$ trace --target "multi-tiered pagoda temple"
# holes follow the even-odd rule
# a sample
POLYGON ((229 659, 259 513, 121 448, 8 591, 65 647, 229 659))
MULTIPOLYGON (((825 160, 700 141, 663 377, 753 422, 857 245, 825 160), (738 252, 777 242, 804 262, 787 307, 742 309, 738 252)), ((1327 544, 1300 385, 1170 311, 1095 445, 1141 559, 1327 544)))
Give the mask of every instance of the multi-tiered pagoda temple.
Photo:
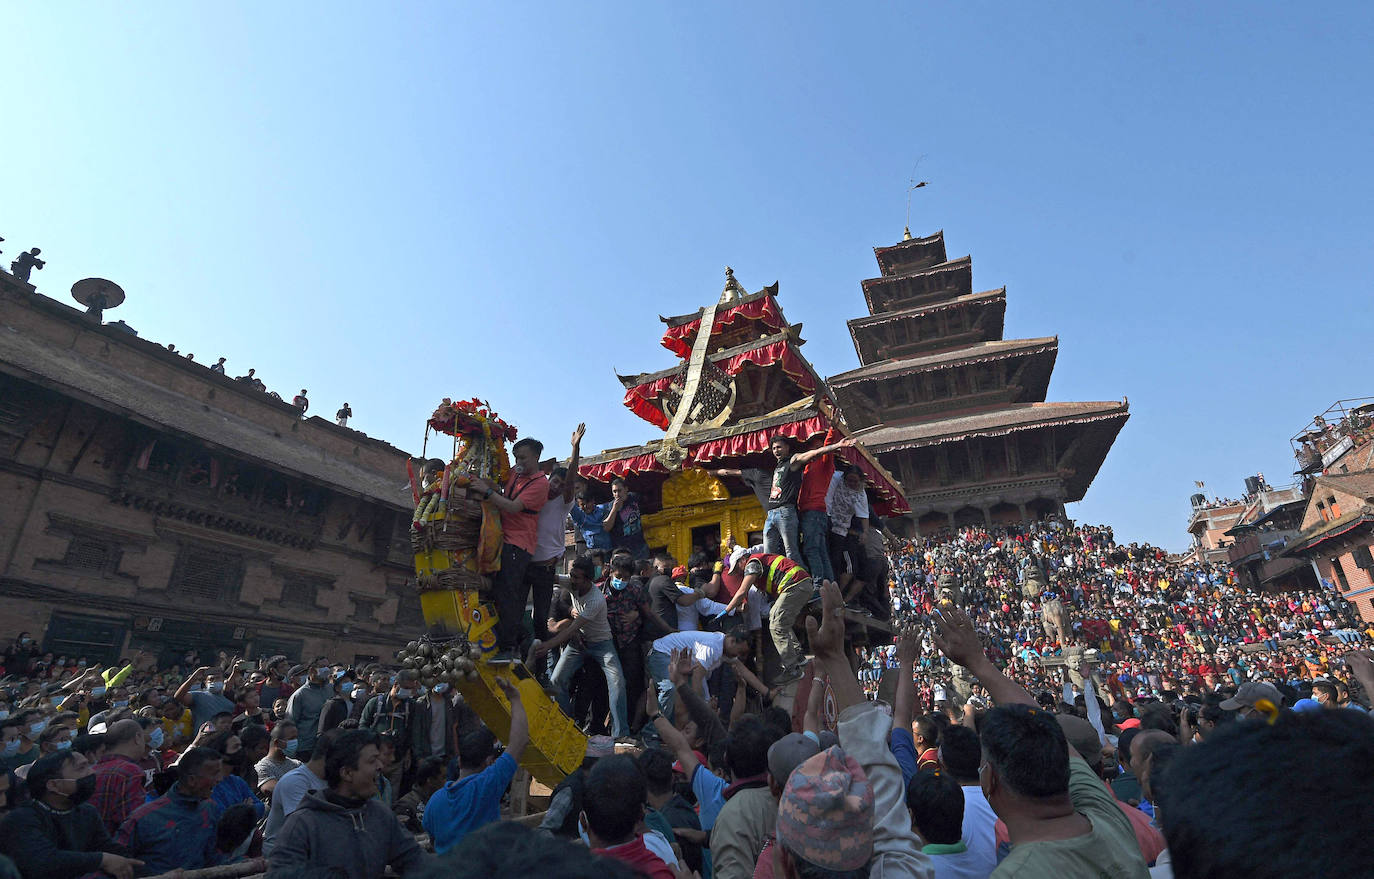
MULTIPOLYGON (((641 446, 612 450, 583 461, 580 474, 602 483, 621 476, 639 496, 646 538, 651 548, 666 548, 683 562, 695 547, 714 554, 726 552, 732 543, 747 545, 761 538, 764 514, 752 491, 740 481, 715 479, 706 469, 774 466, 768 442, 778 433, 794 438, 800 451, 850 433, 826 384, 802 354, 801 324, 788 324, 777 299, 777 283, 748 295, 727 268, 727 283, 717 302, 686 315, 662 319, 667 327, 661 343, 680 358, 676 365, 657 372, 619 377, 626 389, 625 405, 665 434, 641 446)), ((881 515, 900 515, 908 511, 899 483, 862 444, 836 452, 864 474, 872 505, 881 515)))
POLYGON ((1058 337, 1003 340, 1006 290, 973 291, 970 256, 947 260, 943 231, 924 238, 911 238, 908 232, 904 242, 874 249, 881 276, 861 282, 870 315, 847 322, 861 366, 828 379, 854 435, 899 479, 919 529, 926 534, 942 527, 984 523, 1010 523, 1062 511, 1064 503, 1081 500, 1128 416, 1127 402, 1044 403, 1058 348, 1058 337))

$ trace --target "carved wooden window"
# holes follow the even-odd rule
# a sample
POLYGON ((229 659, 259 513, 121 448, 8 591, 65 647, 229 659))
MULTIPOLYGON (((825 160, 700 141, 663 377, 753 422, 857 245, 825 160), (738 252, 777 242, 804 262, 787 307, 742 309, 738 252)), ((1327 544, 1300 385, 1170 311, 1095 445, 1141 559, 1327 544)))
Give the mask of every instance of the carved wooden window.
POLYGON ((352 620, 364 623, 376 623, 375 614, 381 603, 380 600, 371 599, 354 596, 352 599, 354 603, 354 612, 352 620))
POLYGON ((118 547, 107 541, 85 536, 75 536, 70 540, 62 563, 69 567, 101 572, 109 571, 112 562, 117 562, 118 547))
POLYGON ((285 576, 280 601, 283 607, 312 608, 316 607, 318 595, 322 583, 321 579, 304 575, 297 575, 293 574, 285 576))
POLYGON ((236 601, 242 586, 244 567, 244 559, 236 554, 192 546, 184 546, 178 554, 169 590, 192 599, 221 603, 236 601))
POLYGON ((395 623, 397 629, 403 631, 411 631, 421 629, 426 625, 421 607, 420 596, 413 583, 408 582, 403 585, 397 587, 400 594, 395 623))

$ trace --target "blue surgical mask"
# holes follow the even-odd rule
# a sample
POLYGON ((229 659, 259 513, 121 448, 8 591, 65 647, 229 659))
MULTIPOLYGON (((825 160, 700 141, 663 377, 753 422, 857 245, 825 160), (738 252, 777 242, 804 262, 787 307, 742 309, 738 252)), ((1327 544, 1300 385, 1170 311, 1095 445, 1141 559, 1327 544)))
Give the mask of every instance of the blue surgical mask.
POLYGON ((355 686, 354 682, 345 682, 341 684, 341 688, 342 692, 346 695, 351 693, 355 686))
POLYGON ((396 691, 396 697, 400 699, 409 699, 412 695, 412 690, 403 688, 396 691))
POLYGON ((3 756, 11 756, 18 752, 21 744, 21 741, 18 737, 5 744, 3 751, 3 756))
POLYGON ((66 750, 71 748, 72 744, 71 739, 64 739, 54 743, 57 750, 66 750))
POLYGON ((623 590, 627 587, 628 581, 622 579, 617 577, 612 577, 611 584, 612 588, 618 591, 623 590))
POLYGON ((440 683, 435 685, 433 689, 433 694, 441 695, 447 691, 450 686, 446 683, 440 683))
POLYGON ((51 698, 54 706, 59 706, 64 701, 66 697, 61 695, 52 697, 51 698))
POLYGON ((597 580, 601 579, 603 572, 603 565, 595 565, 593 571, 593 579, 597 580))
POLYGON ((218 694, 223 692, 224 688, 224 683, 219 681, 215 681, 206 686, 207 691, 218 694))
POLYGON ((29 730, 31 739, 35 739, 46 729, 48 724, 46 720, 31 723, 29 730))
POLYGON ((285 742, 283 748, 284 753, 289 757, 294 757, 298 749, 298 739, 293 739, 285 742))
POLYGON ((90 694, 92 698, 100 698, 104 696, 107 691, 107 688, 103 686, 93 687, 90 694))
POLYGON ((126 707, 130 704, 128 698, 123 700, 116 700, 112 702, 112 706, 116 708, 122 708, 126 707))
POLYGON ((165 739, 164 732, 161 727, 154 727, 148 735, 148 744, 150 748, 155 749, 161 748, 165 739))
POLYGON ((4 709, 0 709, 0 720, 7 719, 10 715, 10 711, 4 709))
POLYGON ((328 679, 331 675, 331 671, 328 666, 319 667, 316 671, 318 675, 322 678, 328 679))

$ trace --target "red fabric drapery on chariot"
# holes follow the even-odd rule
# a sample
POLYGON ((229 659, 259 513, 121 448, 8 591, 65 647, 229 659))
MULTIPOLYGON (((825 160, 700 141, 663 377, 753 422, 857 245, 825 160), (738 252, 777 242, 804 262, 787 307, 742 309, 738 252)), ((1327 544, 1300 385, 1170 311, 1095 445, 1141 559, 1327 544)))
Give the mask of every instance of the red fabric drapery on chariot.
MULTIPOLYGON (((713 324, 713 329, 724 327, 740 318, 762 321, 775 332, 781 331, 787 324, 778 310, 771 296, 765 296, 760 299, 730 308, 717 311, 713 324)), ((664 347, 684 358, 690 357, 692 344, 702 321, 698 318, 684 324, 668 328, 661 342, 664 347)))
MULTIPOLYGON (((816 388, 816 380, 789 342, 783 340, 740 353, 722 361, 714 361, 716 365, 729 375, 737 375, 746 363, 764 367, 780 362, 784 373, 793 378, 803 393, 812 393, 816 388)), ((671 422, 654 401, 675 381, 679 380, 679 375, 674 374, 637 385, 627 390, 623 403, 639 417, 666 430, 671 422)))

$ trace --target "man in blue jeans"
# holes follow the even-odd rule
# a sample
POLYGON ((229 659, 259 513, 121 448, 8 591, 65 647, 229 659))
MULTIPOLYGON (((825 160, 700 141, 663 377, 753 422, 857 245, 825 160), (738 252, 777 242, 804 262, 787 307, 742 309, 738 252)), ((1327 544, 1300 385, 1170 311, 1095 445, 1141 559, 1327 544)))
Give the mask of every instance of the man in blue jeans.
POLYGON ((764 542, 765 552, 776 555, 785 555, 799 565, 805 565, 801 550, 798 499, 802 485, 803 469, 809 462, 820 456, 856 444, 852 438, 846 437, 835 443, 794 454, 796 439, 778 433, 770 441, 770 449, 777 462, 770 476, 754 467, 749 470, 723 469, 708 471, 718 478, 728 476, 740 478, 753 488, 765 509, 764 542))
POLYGON ((550 681, 557 690, 560 707, 571 717, 572 711, 568 690, 569 684, 588 656, 594 658, 601 666, 607 685, 613 724, 612 736, 619 738, 628 736, 627 699, 624 676, 609 624, 605 597, 592 580, 593 566, 589 556, 579 556, 571 565, 570 578, 573 619, 548 641, 537 642, 531 653, 532 667, 537 667, 551 650, 564 646, 550 681))

